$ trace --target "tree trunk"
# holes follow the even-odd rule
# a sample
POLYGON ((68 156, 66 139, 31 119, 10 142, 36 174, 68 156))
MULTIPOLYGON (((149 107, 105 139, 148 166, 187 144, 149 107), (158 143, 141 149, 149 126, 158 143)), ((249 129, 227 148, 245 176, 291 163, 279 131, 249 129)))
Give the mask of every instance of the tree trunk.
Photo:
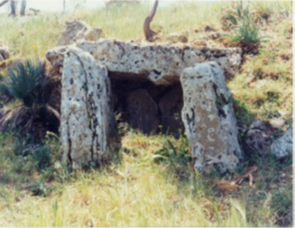
POLYGON ((156 35, 156 31, 155 33, 154 31, 150 29, 150 24, 154 17, 157 9, 158 4, 158 0, 155 0, 155 2, 152 10, 148 16, 146 18, 144 22, 144 26, 143 27, 144 33, 146 40, 151 41, 153 36, 156 35))
POLYGON ((63 0, 63 10, 65 13, 66 5, 66 0, 63 0))
POLYGON ((12 16, 16 16, 16 0, 11 0, 11 14, 12 16))
POLYGON ((5 0, 0 3, 0 7, 1 7, 9 1, 7 0, 5 0))
POLYGON ((21 9, 20 14, 22 15, 20 16, 25 16, 26 4, 26 0, 22 0, 21 9))

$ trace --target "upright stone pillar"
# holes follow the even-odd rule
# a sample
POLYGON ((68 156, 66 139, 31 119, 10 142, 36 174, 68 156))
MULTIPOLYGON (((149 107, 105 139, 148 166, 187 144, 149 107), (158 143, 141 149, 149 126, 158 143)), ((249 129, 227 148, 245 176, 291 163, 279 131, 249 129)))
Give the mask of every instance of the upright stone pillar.
POLYGON ((222 70, 216 62, 206 62, 196 64, 191 67, 184 69, 181 74, 181 82, 183 90, 184 104, 182 111, 182 119, 184 123, 185 129, 191 148, 195 169, 202 171, 215 167, 221 173, 232 172, 236 167, 242 158, 242 154, 238 142, 236 120, 231 100, 231 94, 225 84, 225 78, 222 70))
POLYGON ((64 54, 62 81, 61 121, 61 137, 62 143, 61 147, 63 154, 63 160, 71 164, 73 168, 76 168, 90 164, 95 164, 100 162, 106 154, 108 149, 107 140, 109 134, 112 114, 110 108, 110 99, 111 95, 110 86, 107 69, 103 66, 99 66, 91 55, 78 48, 72 47, 68 47, 64 54))

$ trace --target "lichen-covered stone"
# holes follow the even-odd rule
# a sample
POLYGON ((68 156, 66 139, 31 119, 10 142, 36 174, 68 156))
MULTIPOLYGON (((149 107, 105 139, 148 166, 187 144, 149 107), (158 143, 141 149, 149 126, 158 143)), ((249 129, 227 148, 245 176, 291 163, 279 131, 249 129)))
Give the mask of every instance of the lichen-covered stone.
POLYGON ((110 103, 110 88, 107 70, 106 68, 98 65, 90 54, 74 47, 69 47, 65 53, 64 68, 62 75, 62 91, 61 114, 61 137, 62 143, 61 148, 63 152, 63 161, 67 161, 75 168, 94 163, 99 163, 106 153, 108 148, 107 139, 110 129, 111 120, 110 103))
POLYGON ((230 100, 231 94, 225 84, 225 79, 222 70, 218 64, 214 62, 196 64, 189 68, 184 69, 181 75, 181 81, 183 90, 184 104, 182 111, 182 119, 184 123, 186 134, 190 143, 195 169, 202 171, 215 167, 221 173, 231 172, 235 169, 242 158, 242 154, 238 142, 237 135, 236 118, 234 113, 232 104, 230 100))
POLYGON ((92 28, 84 22, 82 21, 73 20, 75 21, 66 22, 66 27, 62 33, 62 35, 59 40, 57 44, 58 46, 62 46, 72 44, 79 41, 95 41, 99 39, 101 35, 102 31, 100 28, 92 28))
MULTIPOLYGON (((232 172, 242 159, 242 154, 238 143, 237 136, 236 120, 230 98, 231 95, 225 84, 225 76, 231 74, 237 73, 241 62, 241 49, 237 48, 223 49, 197 48, 188 46, 183 48, 167 44, 159 44, 124 42, 111 39, 107 39, 94 42, 79 42, 75 45, 80 49, 87 53, 91 55, 91 64, 97 63, 105 66, 112 77, 112 81, 118 81, 122 80, 133 81, 146 81, 146 78, 156 85, 167 86, 173 85, 181 82, 184 96, 184 104, 181 116, 184 123, 185 130, 191 146, 196 169, 205 170, 214 167, 222 173, 228 172, 232 172)), ((64 71, 72 71, 70 63, 66 66, 62 63, 71 49, 71 47, 64 46, 52 49, 47 52, 47 59, 53 64, 57 62, 64 65, 64 71)), ((152 115, 139 121, 137 116, 137 120, 142 124, 148 123, 150 128, 157 129, 157 122, 150 124, 149 118, 157 119, 159 116, 156 111, 151 111, 152 115)), ((149 97, 148 107, 157 110, 157 106, 155 102, 155 98, 159 99, 156 102, 160 102, 163 110, 163 100, 161 104, 162 95, 158 98, 157 92, 149 97)), ((89 115, 85 112, 83 113, 84 108, 80 108, 79 117, 77 122, 85 122, 81 115, 89 115)), ((89 153, 83 152, 82 160, 81 164, 89 161, 89 153)), ((93 70, 92 77, 98 77, 93 70)), ((134 95, 132 99, 131 100, 136 100, 137 96, 134 95)), ((113 106, 117 105, 113 97, 113 106)), ((144 113, 151 112, 147 108, 144 113)), ((63 115, 69 116, 68 112, 63 115)), ((82 143, 80 139, 78 146, 82 143)), ((71 88, 74 89, 76 85, 71 88)))
MULTIPOLYGON (((154 44, 146 43, 138 44, 110 39, 105 39, 95 42, 81 42, 77 43, 78 47, 90 53, 95 58, 97 62, 105 65, 110 72, 116 72, 132 74, 135 81, 140 74, 140 77, 145 77, 157 85, 170 85, 180 81, 180 75, 183 69, 197 63, 212 61, 217 62, 222 68, 226 75, 234 74, 238 72, 241 61, 241 48, 225 48, 221 49, 213 48, 211 49, 206 47, 202 48, 198 48, 190 46, 183 48, 167 44, 154 44)), ((55 62, 58 56, 61 56, 66 47, 57 47, 48 51, 46 55, 48 60, 52 63, 55 62)))
POLYGON ((9 57, 9 47, 3 44, 0 44, 0 62, 6 60, 4 59, 8 59, 9 57))
POLYGON ((281 159, 288 156, 289 155, 291 155, 293 150, 293 135, 292 128, 289 128, 285 134, 285 135, 274 141, 271 147, 271 153, 275 155, 278 159, 281 159))

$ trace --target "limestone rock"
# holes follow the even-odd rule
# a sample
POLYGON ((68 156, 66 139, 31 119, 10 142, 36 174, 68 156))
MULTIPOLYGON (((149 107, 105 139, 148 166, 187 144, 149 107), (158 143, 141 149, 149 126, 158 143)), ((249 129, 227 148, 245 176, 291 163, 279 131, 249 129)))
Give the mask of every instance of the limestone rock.
POLYGON ((171 132, 176 136, 180 135, 178 133, 183 127, 182 128, 181 110, 183 106, 183 99, 182 90, 180 86, 178 87, 179 86, 172 88, 169 92, 162 97, 159 103, 160 111, 161 109, 161 114, 162 132, 171 132))
POLYGON ((257 119, 251 124, 247 132, 246 133, 246 137, 245 141, 248 146, 259 153, 260 155, 265 156, 272 143, 271 133, 267 131, 265 126, 261 121, 257 119))
POLYGON ((145 133, 149 133, 153 131, 155 132, 157 129, 159 124, 158 115, 158 109, 157 105, 150 96, 145 89, 139 89, 134 91, 128 96, 127 103, 128 123, 130 123, 133 128, 137 128, 142 130, 145 133))
POLYGON ((184 69, 181 75, 181 81, 183 90, 184 104, 182 111, 182 119, 184 123, 186 134, 190 143, 195 169, 203 171, 213 167, 222 173, 233 172, 242 159, 242 153, 239 146, 237 135, 238 134, 236 120, 232 104, 230 101, 231 94, 225 84, 225 79, 222 70, 218 64, 214 62, 196 64, 191 67, 184 69))
MULTIPOLYGON (((211 49, 206 47, 200 48, 189 46, 183 48, 167 44, 156 44, 146 43, 138 44, 110 39, 106 39, 95 42, 78 42, 76 46, 90 53, 95 58, 97 62, 105 65, 110 72, 117 72, 134 75, 132 77, 144 76, 155 84, 158 85, 171 85, 180 81, 180 75, 183 69, 191 66, 196 63, 214 61, 220 65, 226 76, 237 73, 241 63, 241 48, 213 48, 211 49)), ((52 63, 56 60, 57 56, 61 56, 65 47, 57 47, 48 51, 46 55, 47 59, 52 63)))
POLYGON ((274 128, 278 129, 283 128, 284 124, 285 124, 285 120, 282 118, 275 118, 270 120, 270 125, 274 128))
POLYGON ((188 42, 188 38, 184 35, 183 34, 171 33, 173 34, 169 34, 167 37, 167 40, 173 43, 181 42, 182 43, 186 43, 188 42))
POLYGON ((8 59, 9 57, 9 50, 8 46, 4 45, 5 44, 0 44, 0 62, 6 60, 4 59, 8 59))
POLYGON ((100 28, 92 28, 84 22, 82 21, 76 21, 66 22, 66 27, 62 33, 62 35, 59 40, 57 44, 59 46, 67 45, 72 44, 78 41, 85 41, 83 40, 91 41, 95 41, 99 39, 101 35, 102 31, 100 28))
POLYGON ((63 162, 67 161, 75 168, 89 164, 98 163, 103 159, 106 154, 108 148, 107 143, 107 139, 110 129, 111 122, 110 101, 110 87, 108 77, 107 69, 98 65, 90 54, 74 47, 69 47, 65 53, 64 66, 62 77, 62 91, 61 114, 61 137, 62 143, 61 148, 63 152, 63 162))
POLYGON ((279 159, 283 158, 291 154, 292 154, 293 148, 293 137, 292 128, 289 128, 285 134, 285 135, 274 141, 271 147, 271 153, 275 155, 279 159))

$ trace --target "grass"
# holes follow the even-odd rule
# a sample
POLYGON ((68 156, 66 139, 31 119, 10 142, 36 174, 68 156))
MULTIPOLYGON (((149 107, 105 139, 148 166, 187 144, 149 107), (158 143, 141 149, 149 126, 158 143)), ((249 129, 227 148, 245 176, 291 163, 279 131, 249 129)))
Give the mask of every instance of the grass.
MULTIPOLYGON (((181 157, 188 149, 183 147, 183 141, 166 135, 144 135, 131 130, 122 137, 122 148, 120 152, 120 159, 114 160, 109 166, 98 169, 81 170, 71 172, 60 164, 59 141, 49 135, 40 142, 43 147, 33 156, 23 156, 24 141, 14 132, 0 133, 0 226, 209 226, 292 226, 292 167, 292 156, 278 162, 272 155, 262 158, 241 143, 245 154, 245 160, 242 168, 235 173, 234 177, 246 171, 249 166, 255 165, 259 168, 254 174, 254 184, 251 188, 245 180, 239 189, 225 193, 216 187, 220 177, 215 173, 201 175, 193 171, 189 157, 181 157), (164 160, 158 159, 160 154, 164 160)), ((270 14, 268 20, 263 19, 257 23, 261 33, 269 36, 269 40, 260 44, 258 55, 245 55, 241 71, 226 83, 233 96, 235 110, 239 126, 245 129, 257 118, 266 121, 282 116, 285 120, 285 126, 276 134, 281 135, 288 127, 292 126, 293 93, 292 86, 292 22, 288 19, 279 19, 279 11, 292 9, 292 2, 278 1, 274 2, 250 2, 250 12, 256 11, 258 15, 270 14)), ((103 28, 103 37, 127 40, 134 39, 143 40, 142 24, 145 17, 150 12, 151 4, 108 8, 92 11, 80 10, 66 14, 44 13, 34 17, 0 18, 0 29, 6 33, 0 33, 0 41, 9 45, 12 59, 44 57, 47 50, 55 46, 62 31, 64 22, 70 19, 84 19, 90 26, 103 28)), ((186 35, 192 43, 204 35, 206 25, 222 34, 221 18, 225 9, 236 6, 237 2, 212 3, 192 2, 187 4, 177 3, 166 8, 159 8, 151 26, 166 43, 165 36, 171 33, 181 33, 186 35)), ((219 40, 206 40, 207 46, 224 47, 219 40)), ((244 136, 240 133, 239 137, 241 142, 244 136)))
MULTIPOLYGON (((9 146, 13 137, 3 136, 2 141, 7 145, 0 150, 1 167, 0 178, 2 183, 6 177, 6 184, 1 187, 0 192, 0 226, 7 226, 202 226, 206 227, 219 226, 256 226, 273 225, 275 221, 275 215, 271 207, 270 195, 266 194, 261 196, 256 193, 266 191, 265 186, 259 187, 258 182, 263 183, 265 175, 258 176, 261 180, 257 181, 257 189, 249 189, 246 184, 243 190, 226 195, 220 195, 219 191, 213 187, 217 179, 213 177, 204 177, 193 172, 189 173, 189 178, 180 180, 171 168, 167 167, 167 163, 156 163, 153 156, 156 150, 163 148, 163 143, 168 139, 177 146, 180 141, 167 136, 147 136, 130 131, 123 139, 122 144, 126 152, 122 152, 121 162, 114 162, 106 169, 83 171, 79 170, 70 174, 67 170, 56 164, 50 169, 38 170, 38 166, 30 165, 30 160, 25 161, 23 157, 12 157, 9 146), (20 165, 15 170, 15 164, 20 165), (263 206, 257 207, 258 203, 263 206)), ((272 203, 281 214, 289 210, 291 200, 289 196, 281 205, 272 203)), ((283 197, 286 192, 275 192, 274 198, 277 202, 279 197, 283 197)), ((267 167, 261 165, 261 173, 267 167)), ((46 145, 56 144, 53 140, 46 145)), ((57 157, 54 162, 59 162, 57 157)), ((272 183, 273 179, 267 180, 272 183)))

